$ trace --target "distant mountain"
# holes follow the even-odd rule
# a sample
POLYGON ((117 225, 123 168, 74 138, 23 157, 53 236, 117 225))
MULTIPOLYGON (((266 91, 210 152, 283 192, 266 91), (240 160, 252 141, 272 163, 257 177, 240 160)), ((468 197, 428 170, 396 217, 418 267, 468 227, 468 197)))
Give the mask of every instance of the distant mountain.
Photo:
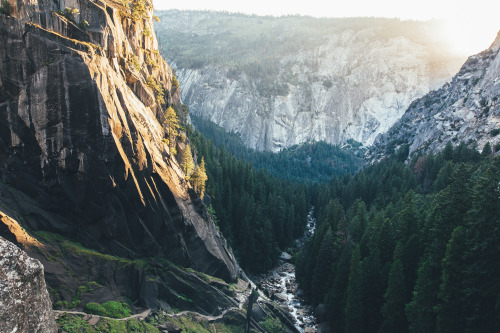
POLYGON ((380 157, 397 149, 404 144, 409 144, 410 153, 420 150, 435 152, 443 149, 448 142, 456 145, 461 142, 474 145, 481 149, 489 142, 494 149, 500 142, 500 31, 495 41, 488 49, 476 55, 471 56, 451 82, 413 102, 404 115, 387 133, 382 135, 376 140, 372 153, 380 157))
POLYGON ((465 59, 450 53, 444 41, 435 33, 439 26, 438 22, 412 22, 378 18, 321 19, 308 17, 292 16, 276 18, 212 12, 180 11, 158 11, 161 22, 155 24, 159 39, 163 47, 163 54, 176 70, 182 87, 181 98, 190 108, 191 113, 207 118, 231 132, 240 133, 242 141, 249 147, 264 150, 277 151, 307 141, 325 141, 332 144, 340 144, 352 139, 370 146, 377 135, 386 131, 399 119, 412 101, 448 80, 458 69, 465 59))

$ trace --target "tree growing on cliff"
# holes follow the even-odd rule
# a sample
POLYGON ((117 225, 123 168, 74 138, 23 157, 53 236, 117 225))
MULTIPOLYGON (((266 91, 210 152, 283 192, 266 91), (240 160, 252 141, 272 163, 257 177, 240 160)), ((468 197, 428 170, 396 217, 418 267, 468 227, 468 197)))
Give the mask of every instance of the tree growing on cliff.
POLYGON ((203 156, 201 162, 197 167, 191 176, 191 181, 195 189, 202 199, 203 199, 205 190, 206 182, 208 178, 206 174, 205 162, 203 156))
POLYGON ((178 134, 179 125, 179 121, 175 111, 172 107, 168 107, 165 113, 165 121, 164 123, 166 127, 167 133, 168 145, 171 151, 175 154, 176 154, 175 147, 176 138, 178 134))
POLYGON ((189 144, 186 143, 186 147, 184 152, 182 156, 181 166, 186 176, 186 178, 188 181, 194 168, 194 166, 191 149, 189 144))

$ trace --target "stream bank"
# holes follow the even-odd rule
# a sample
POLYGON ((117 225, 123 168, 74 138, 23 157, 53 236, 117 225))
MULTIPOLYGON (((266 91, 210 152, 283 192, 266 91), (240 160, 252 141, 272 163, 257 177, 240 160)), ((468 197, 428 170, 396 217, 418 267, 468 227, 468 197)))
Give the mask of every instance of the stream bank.
MULTIPOLYGON (((295 266, 291 263, 292 257, 289 253, 283 252, 280 257, 279 265, 269 272, 256 277, 254 280, 258 287, 271 299, 280 305, 289 312, 294 321, 294 325, 299 332, 307 333, 316 332, 317 329, 312 307, 305 301, 303 293, 299 288, 295 276, 295 266)), ((314 206, 308 213, 306 230, 301 238, 296 240, 296 247, 299 248, 303 246, 306 240, 313 235, 316 227, 316 221, 313 216, 314 206)))

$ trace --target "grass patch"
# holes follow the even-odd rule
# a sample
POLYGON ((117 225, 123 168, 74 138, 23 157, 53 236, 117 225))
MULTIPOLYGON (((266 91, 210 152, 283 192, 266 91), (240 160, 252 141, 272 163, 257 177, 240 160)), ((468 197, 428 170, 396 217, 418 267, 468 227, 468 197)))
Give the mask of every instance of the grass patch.
POLYGON ((173 318, 169 318, 168 320, 172 322, 180 328, 182 329, 182 332, 193 333, 211 333, 214 331, 212 330, 207 329, 208 325, 208 322, 204 320, 196 321, 193 317, 189 317, 181 316, 183 317, 173 318))
POLYGON ((91 333, 95 331, 92 326, 80 317, 66 314, 56 320, 56 322, 59 328, 66 332, 76 332, 91 333))
POLYGON ((108 301, 108 302, 101 304, 93 302, 87 303, 84 308, 84 310, 86 313, 109 317, 114 318, 122 318, 130 316, 131 312, 130 308, 127 303, 123 302, 113 301, 108 301))
POLYGON ((132 319, 127 321, 127 328, 129 332, 143 332, 143 325, 136 319, 132 319))
POLYGON ((216 332, 219 333, 244 333, 244 328, 240 326, 229 325, 225 325, 221 323, 214 323, 216 324, 212 324, 211 327, 215 327, 216 332))
POLYGON ((200 272, 196 271, 191 268, 185 268, 185 271, 191 273, 193 273, 197 275, 201 278, 206 282, 209 283, 215 281, 225 285, 227 285, 227 283, 223 280, 219 278, 200 272))
POLYGON ((101 253, 95 250, 90 249, 85 247, 79 243, 71 241, 61 235, 56 234, 45 231, 37 231, 33 233, 37 239, 41 239, 45 243, 52 245, 59 245, 62 250, 78 255, 93 257, 104 260, 109 261, 119 262, 125 264, 134 264, 143 267, 147 266, 146 260, 137 259, 133 260, 129 259, 101 253))
POLYGON ((263 321, 259 322, 259 325, 267 332, 286 332, 286 329, 278 319, 272 317, 268 317, 263 321))

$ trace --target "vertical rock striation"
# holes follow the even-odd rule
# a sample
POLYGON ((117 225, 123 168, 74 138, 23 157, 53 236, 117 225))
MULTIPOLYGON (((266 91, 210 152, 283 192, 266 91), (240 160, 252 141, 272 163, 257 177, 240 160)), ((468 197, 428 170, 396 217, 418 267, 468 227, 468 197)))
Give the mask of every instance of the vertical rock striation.
POLYGON ((26 227, 35 230, 47 230, 67 236, 102 252, 131 258, 160 256, 197 270, 229 280, 236 279, 239 269, 231 251, 209 217, 199 199, 189 188, 175 158, 164 143, 163 113, 166 107, 179 102, 179 89, 172 85, 172 71, 159 54, 152 22, 152 8, 149 1, 73 0, 50 1, 46 0, 9 0, 13 9, 10 15, 0 15, 0 148, 0 163, 3 181, 29 197, 29 204, 23 204, 26 227))
POLYGON ((165 54, 176 67, 182 87, 182 99, 193 114, 206 118, 232 132, 240 133, 242 141, 252 149, 276 151, 308 141, 325 141, 332 144, 343 144, 351 138, 370 146, 378 134, 386 132, 403 114, 412 101, 424 95, 453 76, 465 59, 450 53, 443 41, 438 38, 433 23, 411 23, 386 19, 318 19, 299 17, 250 17, 234 14, 182 11, 159 12, 161 20, 157 28, 161 41, 165 42, 165 54), (239 45, 243 52, 231 45, 239 45))
POLYGON ((1 237, 0 238, 0 310, 0 332, 33 332, 46 333, 57 332, 57 330, 51 303, 44 279, 44 270, 39 261, 31 258, 23 251, 13 244, 1 237))
POLYGON ((439 89, 431 92, 412 103, 403 116, 388 132, 378 137, 372 149, 372 155, 377 158, 383 157, 386 153, 398 148, 402 144, 410 144, 410 153, 421 150, 433 152, 440 151, 450 142, 455 145, 461 142, 469 144, 476 144, 479 149, 489 142, 495 147, 500 141, 500 31, 495 41, 489 48, 478 54, 469 57, 456 76, 448 83, 439 89))

